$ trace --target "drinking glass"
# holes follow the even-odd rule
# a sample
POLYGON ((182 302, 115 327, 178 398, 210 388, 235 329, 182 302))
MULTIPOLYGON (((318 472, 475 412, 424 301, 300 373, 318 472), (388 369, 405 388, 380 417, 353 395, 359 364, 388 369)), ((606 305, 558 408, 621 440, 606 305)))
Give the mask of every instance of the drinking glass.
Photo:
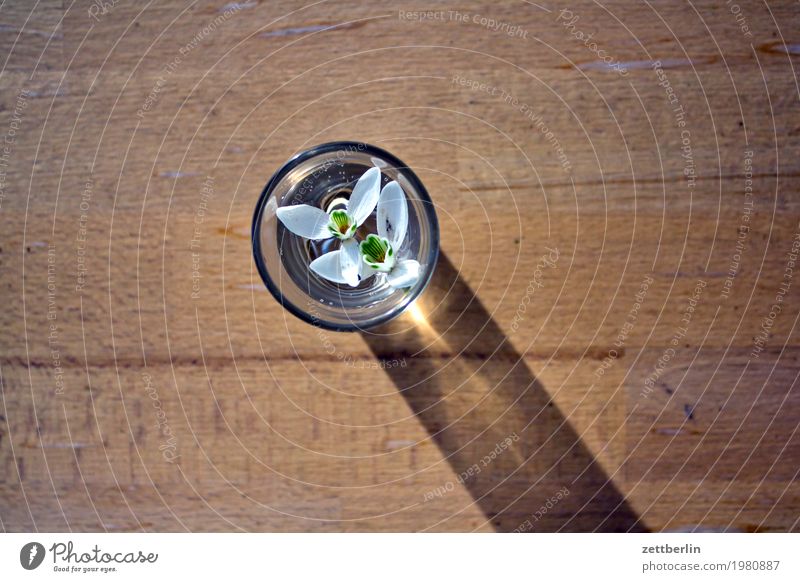
MULTIPOLYGON (((252 226, 252 240, 255 262, 265 285, 281 305, 294 315, 315 326, 337 331, 365 330, 387 322, 402 313, 427 286, 436 264, 439 250, 439 231, 436 213, 431 200, 421 181, 411 169, 389 152, 365 143, 355 142, 333 142, 320 145, 297 154, 283 165, 267 183, 257 203, 252 226), (356 287, 332 282, 319 276, 309 269, 309 264, 322 254, 337 249, 340 243, 335 237, 315 242, 293 234, 277 219, 277 208, 294 204, 305 204, 315 206, 329 213, 337 209, 344 209, 357 180, 370 168, 376 166, 381 170, 381 188, 394 179, 405 192, 408 204, 408 227, 405 240, 397 251, 398 256, 420 262, 420 277, 412 287, 405 289, 393 289, 381 274, 365 279, 356 287)), ((356 238, 360 242, 370 233, 377 233, 375 210, 357 231, 356 238)))

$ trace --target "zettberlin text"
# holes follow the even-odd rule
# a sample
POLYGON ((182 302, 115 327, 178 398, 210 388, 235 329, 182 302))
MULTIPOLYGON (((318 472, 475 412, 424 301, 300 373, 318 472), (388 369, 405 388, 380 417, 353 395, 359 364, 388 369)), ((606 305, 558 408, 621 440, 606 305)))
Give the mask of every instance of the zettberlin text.
POLYGON ((701 553, 701 548, 692 544, 686 544, 682 546, 659 545, 661 546, 642 546, 642 553, 657 553, 661 554, 666 553, 701 553))

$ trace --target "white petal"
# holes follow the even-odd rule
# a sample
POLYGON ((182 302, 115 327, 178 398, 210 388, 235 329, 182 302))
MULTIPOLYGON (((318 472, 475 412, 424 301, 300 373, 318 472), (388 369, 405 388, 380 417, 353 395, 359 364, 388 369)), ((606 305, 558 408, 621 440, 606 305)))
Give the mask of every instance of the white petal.
POLYGON ((377 208, 377 224, 378 234, 382 237, 388 239, 397 252, 405 237, 408 223, 408 210, 406 197, 401 187, 396 181, 392 181, 384 187, 381 192, 377 208))
POLYGON ((358 286, 362 263, 359 248, 359 243, 351 238, 343 241, 340 253, 340 265, 341 275, 348 284, 353 287, 358 286))
POLYGON ((277 216, 287 229, 295 234, 308 239, 317 240, 330 238, 332 235, 327 227, 330 219, 329 215, 321 209, 307 205, 292 205, 278 208, 276 212, 277 216))
POLYGON ((347 283, 341 272, 341 260, 340 256, 342 251, 338 250, 326 253, 314 260, 309 266, 311 270, 320 276, 333 282, 342 284, 347 283))
POLYGON ((419 278, 420 274, 420 264, 414 260, 403 260, 398 262, 392 270, 387 275, 387 282, 393 287, 399 289, 413 286, 419 278))
POLYGON ((375 208, 380 194, 380 171, 376 166, 366 171, 357 182, 349 199, 347 210, 348 214, 352 217, 359 226, 366 220, 375 208))
POLYGON ((362 266, 361 273, 361 277, 360 282, 363 282, 367 280, 378 273, 374 270, 364 266, 362 266))

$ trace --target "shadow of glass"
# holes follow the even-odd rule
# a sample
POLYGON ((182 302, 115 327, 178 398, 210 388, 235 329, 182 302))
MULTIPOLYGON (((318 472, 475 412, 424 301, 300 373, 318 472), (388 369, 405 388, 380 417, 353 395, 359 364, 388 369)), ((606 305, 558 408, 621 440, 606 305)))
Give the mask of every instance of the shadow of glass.
MULTIPOLYGON (((404 365, 385 369, 451 465, 457 478, 423 495, 424 502, 433 504, 458 486, 466 487, 496 531, 646 531, 645 527, 610 480, 485 308, 460 277, 448 258, 442 253, 433 278, 425 292, 402 316, 377 329, 362 334, 377 359, 389 362, 404 359, 404 365)), ((447 515, 436 529, 447 529, 447 515)))

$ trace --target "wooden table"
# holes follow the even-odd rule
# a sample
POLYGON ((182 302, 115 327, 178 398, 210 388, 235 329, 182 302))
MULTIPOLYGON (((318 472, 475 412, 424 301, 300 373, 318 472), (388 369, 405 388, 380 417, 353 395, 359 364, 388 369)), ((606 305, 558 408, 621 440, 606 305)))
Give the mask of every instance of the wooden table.
POLYGON ((799 277, 795 254, 800 244, 798 65, 800 12, 793 2, 575 2, 563 11, 553 2, 456 3, 203 1, 76 3, 7 1, 0 9, 0 140, 0 272, 3 304, 0 362, 0 523, 6 531, 386 531, 797 530, 800 511, 799 277), (431 193, 440 219, 443 257, 427 295, 384 334, 337 334, 309 326, 285 312, 262 285, 252 261, 249 231, 253 208, 266 179, 290 156, 315 144, 340 139, 365 141, 389 150, 413 167, 431 193))

